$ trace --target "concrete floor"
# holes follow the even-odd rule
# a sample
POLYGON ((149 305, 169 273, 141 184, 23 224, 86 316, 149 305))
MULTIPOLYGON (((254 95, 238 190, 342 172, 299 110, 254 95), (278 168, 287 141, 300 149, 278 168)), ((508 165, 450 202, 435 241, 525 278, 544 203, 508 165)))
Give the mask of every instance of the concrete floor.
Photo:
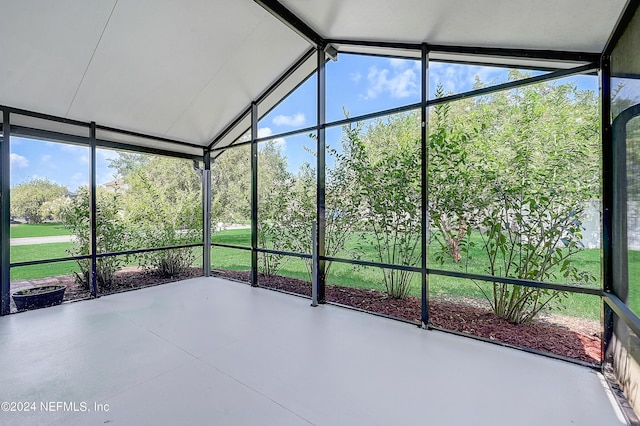
POLYGON ((332 306, 310 307, 308 300, 215 278, 194 279, 0 318, 0 401, 13 402, 11 409, 34 409, 29 412, 6 412, 7 404, 1 404, 0 425, 64 424, 69 425, 113 424, 126 425, 398 425, 409 424, 448 425, 620 425, 625 423, 600 374, 587 368, 436 331, 425 331, 407 324, 332 306))

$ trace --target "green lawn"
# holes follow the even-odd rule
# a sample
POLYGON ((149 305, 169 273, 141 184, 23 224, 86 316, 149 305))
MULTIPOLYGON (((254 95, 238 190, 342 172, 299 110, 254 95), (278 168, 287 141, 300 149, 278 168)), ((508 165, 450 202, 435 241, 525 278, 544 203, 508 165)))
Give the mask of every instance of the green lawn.
POLYGON ((47 259, 67 257, 70 255, 66 252, 71 248, 72 243, 48 243, 46 244, 10 246, 10 257, 11 263, 47 259))
POLYGON ((20 280, 26 280, 39 278, 50 277, 65 275, 70 275, 74 272, 79 271, 76 261, 67 261, 65 262, 61 262, 29 266, 17 267, 12 267, 10 273, 11 277, 11 281, 20 280))
MULTIPOLYGON (((359 267, 346 264, 332 263, 327 279, 327 284, 373 289, 384 291, 381 268, 359 267)), ((484 299, 482 290, 489 293, 490 283, 434 275, 430 275, 429 280, 430 297, 465 297, 479 299, 484 299)), ((569 315, 594 319, 600 319, 600 299, 595 296, 576 294, 571 294, 560 302, 559 312, 569 315)), ((245 251, 223 248, 214 248, 212 252, 212 263, 214 268, 236 270, 248 270, 250 266, 250 254, 245 251)), ((486 266, 480 243, 471 249, 471 258, 476 260, 457 264, 451 261, 444 264, 437 263, 432 253, 439 248, 432 244, 430 267, 437 269, 463 271, 484 274, 486 266)), ((600 282, 600 251, 596 249, 587 249, 574 256, 575 264, 582 270, 590 272, 597 280, 588 284, 591 287, 598 287, 600 282)), ((250 240, 250 229, 220 231, 214 235, 214 242, 247 246, 250 240)), ((310 279, 303 261, 296 258, 288 258, 279 273, 285 276, 306 280, 310 279)), ((419 274, 415 273, 412 282, 411 295, 420 297, 419 274)), ((361 256, 363 260, 378 261, 376 251, 372 247, 361 256)), ((357 241, 351 241, 343 257, 349 258, 349 249, 355 248, 357 241)), ((578 284, 564 280, 563 276, 557 276, 556 281, 561 283, 578 284)), ((638 301, 640 306, 640 288, 637 289, 638 301)), ((638 254, 638 267, 640 271, 640 254, 638 254)))
POLYGON ((12 225, 10 228, 10 238, 39 237, 49 236, 70 235, 70 233, 61 223, 45 223, 41 224, 26 224, 12 225))
MULTIPOLYGON (((47 243, 47 244, 13 246, 10 247, 10 258, 12 263, 36 260, 59 258, 68 257, 67 250, 71 248, 72 243, 47 243)), ((18 280, 39 278, 56 276, 69 274, 76 269, 75 262, 58 262, 56 263, 11 268, 11 280, 18 280)))
MULTIPOLYGON (((357 267, 348 264, 332 263, 327 279, 328 284, 376 289, 384 291, 381 268, 357 267)), ((429 288, 431 297, 466 297, 483 299, 481 288, 487 292, 491 286, 486 283, 433 275, 429 276, 429 288)), ((11 261, 15 262, 68 256, 66 250, 71 247, 71 243, 54 243, 28 246, 11 246, 11 261)), ((212 251, 212 264, 214 268, 236 270, 250 270, 250 252, 241 250, 214 247, 212 251)), ((562 312, 570 315, 596 319, 600 318, 600 306, 599 297, 573 294, 562 302, 565 307, 562 312)), ((67 274, 76 269, 74 261, 51 264, 16 268, 11 271, 12 280, 36 278, 67 274)), ((484 273, 485 267, 481 250, 477 245, 471 252, 472 258, 479 259, 462 264, 449 262, 440 266, 431 255, 430 267, 438 269, 459 270, 475 273, 484 273)), ((591 272, 597 278, 597 282, 588 284, 595 287, 599 286, 600 250, 584 250, 575 256, 576 265, 583 270, 591 272)), ((250 229, 224 230, 213 235, 214 242, 244 246, 250 246, 250 229)), ((303 260, 289 257, 279 273, 282 275, 309 281, 309 276, 303 260)), ((630 254, 630 278, 640 277, 640 252, 633 250, 630 254)), ((640 284, 631 288, 629 300, 633 310, 640 313, 640 284)), ((416 272, 412 284, 411 295, 420 297, 419 276, 416 272)), ((378 260, 372 247, 363 256, 364 260, 378 260)), ((55 229, 54 225, 46 224, 43 229, 55 229)), ((39 225, 19 225, 29 227, 39 225)), ((556 281, 563 282, 560 276, 556 281)), ((355 241, 349 245, 355 247, 355 241)), ((433 245, 432 252, 437 248, 433 245)), ((348 257, 348 252, 342 255, 348 257)))

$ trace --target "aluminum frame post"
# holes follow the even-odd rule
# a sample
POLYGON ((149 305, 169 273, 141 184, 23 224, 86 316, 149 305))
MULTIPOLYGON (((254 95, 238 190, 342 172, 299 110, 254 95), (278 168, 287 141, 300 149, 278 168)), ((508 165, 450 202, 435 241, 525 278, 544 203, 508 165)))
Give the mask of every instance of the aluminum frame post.
POLYGON ((0 315, 6 315, 10 313, 10 137, 11 133, 10 118, 10 112, 3 109, 3 134, 0 140, 0 247, 0 315))
POLYGON ((319 274, 317 274, 318 257, 317 244, 317 222, 313 220, 312 225, 312 288, 312 301, 311 306, 318 306, 318 294, 319 274))
POLYGON ((428 269, 428 233, 429 229, 428 206, 428 192, 429 188, 428 175, 428 109, 427 105, 428 97, 428 85, 429 81, 428 70, 428 47, 423 43, 421 53, 421 100, 422 104, 421 109, 421 235, 421 249, 422 253, 421 262, 422 269, 421 274, 421 326, 427 329, 429 316, 429 309, 428 300, 429 296, 428 269))
POLYGON ((257 104, 252 101, 251 108, 251 284, 254 288, 258 286, 258 254, 257 250, 258 246, 258 157, 258 149, 256 140, 258 137, 258 117, 257 104))
POLYGON ((90 285, 90 289, 92 297, 98 297, 97 280, 97 217, 96 194, 97 189, 96 180, 96 122, 90 122, 90 169, 89 178, 90 182, 89 189, 89 197, 90 195, 89 206, 90 234, 90 256, 91 254, 89 279, 90 285))
POLYGON ((204 153, 203 159, 204 167, 202 174, 202 192, 203 214, 203 274, 206 278, 211 276, 211 225, 212 227, 211 218, 211 153, 208 151, 204 153))
MULTIPOLYGON (((614 201, 613 190, 613 139, 611 117, 611 90, 610 57, 603 55, 601 61, 601 67, 599 75, 600 85, 600 99, 602 173, 602 187, 601 244, 602 248, 601 257, 601 280, 604 292, 613 292, 613 243, 612 239, 613 233, 613 215, 614 201)), ((613 331, 613 313, 610 307, 602 300, 602 306, 601 310, 604 333, 602 341, 602 354, 606 353, 613 331)))
POLYGON ((317 205, 316 218, 317 224, 316 241, 314 245, 314 249, 317 254, 314 260, 315 279, 317 280, 317 303, 325 303, 325 280, 326 262, 323 258, 326 256, 325 245, 325 233, 326 225, 325 216, 326 186, 325 188, 326 144, 325 126, 326 118, 326 57, 323 47, 319 46, 317 50, 317 133, 316 137, 317 145, 317 178, 316 187, 317 205))

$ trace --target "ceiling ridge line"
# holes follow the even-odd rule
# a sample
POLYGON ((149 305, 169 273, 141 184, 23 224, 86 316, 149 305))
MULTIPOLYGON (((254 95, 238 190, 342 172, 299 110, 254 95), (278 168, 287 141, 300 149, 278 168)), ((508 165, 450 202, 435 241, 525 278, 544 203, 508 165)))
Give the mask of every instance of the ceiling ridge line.
MULTIPOLYGON (((232 54, 227 57, 215 73, 207 81, 189 103, 185 107, 182 111, 163 133, 163 137, 168 137, 169 132, 173 129, 177 122, 184 116, 187 111, 203 93, 224 67, 234 55, 238 47, 244 44, 244 43, 260 26, 268 15, 266 11, 258 21, 252 30, 240 41, 238 43, 235 47, 232 54)), ((205 144, 203 148, 208 147, 205 144)))
POLYGON ((102 31, 84 71, 81 79, 77 87, 73 97, 65 114, 65 117, 68 117, 70 111, 73 105, 81 87, 87 74, 88 70, 92 63, 94 57, 97 51, 103 37, 109 24, 119 0, 115 0, 114 4, 107 20, 106 21, 102 31))

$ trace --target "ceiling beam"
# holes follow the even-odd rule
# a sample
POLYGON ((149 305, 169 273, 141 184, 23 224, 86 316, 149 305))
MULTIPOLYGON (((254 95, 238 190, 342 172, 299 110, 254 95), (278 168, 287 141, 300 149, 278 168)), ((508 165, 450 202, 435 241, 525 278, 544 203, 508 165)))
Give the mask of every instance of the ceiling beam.
MULTIPOLYGON (((436 44, 427 44, 429 52, 433 52, 494 57, 508 57, 533 59, 566 61, 591 63, 599 61, 600 54, 596 53, 532 49, 499 48, 491 47, 465 46, 442 45, 436 44)), ((420 51, 422 47, 422 43, 386 42, 382 41, 337 39, 326 39, 326 44, 372 47, 382 48, 420 51)))
POLYGON ((308 41, 312 45, 317 47, 324 48, 326 44, 323 37, 277 0, 253 0, 282 22, 308 41))

